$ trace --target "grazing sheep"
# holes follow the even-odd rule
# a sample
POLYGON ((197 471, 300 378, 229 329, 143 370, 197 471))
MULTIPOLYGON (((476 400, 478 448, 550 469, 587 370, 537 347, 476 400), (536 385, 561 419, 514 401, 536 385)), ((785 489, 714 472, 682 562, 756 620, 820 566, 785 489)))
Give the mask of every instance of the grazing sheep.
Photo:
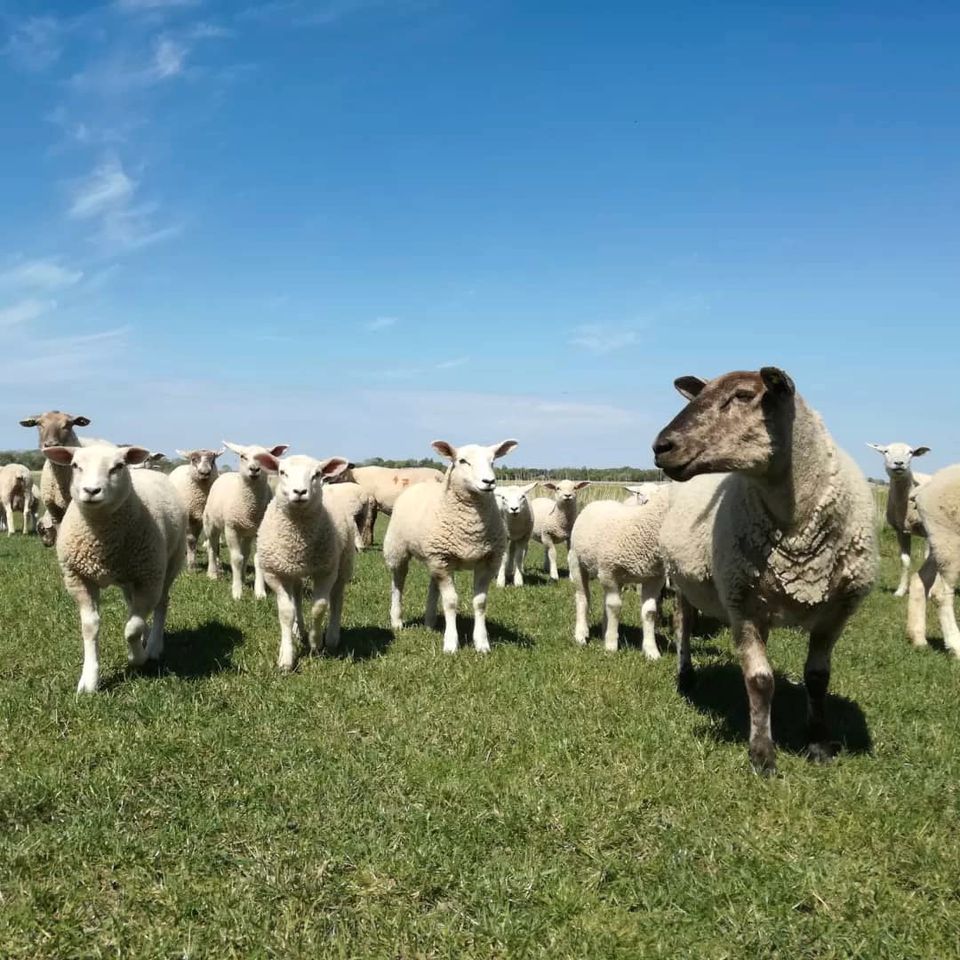
POLYGON ((315 653, 320 649, 318 640, 326 620, 325 646, 332 650, 338 645, 344 590, 353 572, 356 532, 352 512, 355 502, 339 493, 328 503, 328 495, 337 485, 325 487, 326 481, 346 469, 349 463, 340 457, 320 461, 302 455, 280 460, 268 452, 256 453, 256 460, 266 469, 279 475, 274 497, 267 508, 258 535, 258 559, 264 578, 276 595, 281 632, 278 665, 281 670, 292 671, 296 660, 296 647, 303 637, 302 602, 306 579, 312 580, 312 602, 308 635, 310 652, 315 653))
POLYGON ((810 632, 805 670, 811 759, 826 760, 831 754, 825 712, 832 649, 846 622, 873 585, 878 567, 873 499, 867 482, 850 457, 837 447, 820 418, 796 392, 793 382, 782 370, 769 366, 757 372, 732 372, 706 383, 695 377, 681 377, 674 385, 691 402, 659 434, 653 446, 657 464, 675 481, 659 538, 665 566, 680 597, 677 640, 681 683, 692 679, 689 644, 691 607, 729 622, 741 660, 750 707, 750 757, 757 771, 775 772, 775 753, 769 722, 775 679, 765 651, 771 623, 786 623, 810 632))
POLYGON ((506 533, 494 493, 496 482, 492 462, 508 453, 518 444, 514 439, 490 446, 468 445, 457 448, 445 441, 433 441, 435 451, 450 462, 443 484, 423 483, 411 487, 398 498, 384 541, 383 554, 392 577, 391 624, 395 631, 402 628, 402 596, 411 556, 423 560, 431 576, 424 621, 428 629, 435 625, 438 594, 442 599, 445 622, 443 649, 444 653, 455 653, 458 646, 456 619, 458 601, 453 575, 458 569, 472 569, 474 573, 474 619, 473 642, 477 652, 489 652, 486 618, 487 589, 499 566, 506 544, 506 533))
POLYGON ((907 594, 911 557, 911 535, 923 535, 923 529, 917 526, 910 514, 910 497, 915 488, 930 480, 929 474, 913 472, 910 465, 913 458, 926 454, 930 449, 925 446, 912 447, 904 443, 894 443, 887 445, 868 443, 870 447, 883 455, 885 469, 889 479, 886 513, 886 520, 896 534, 901 558, 901 574, 899 583, 894 595, 901 598, 907 594))
POLYGON ((917 573, 911 577, 908 606, 907 631, 910 642, 919 647, 927 647, 926 628, 926 601, 931 595, 937 603, 945 648, 955 656, 960 657, 960 630, 957 625, 954 603, 955 590, 960 576, 960 464, 941 469, 930 480, 912 494, 916 509, 928 537, 930 551, 917 573))
POLYGON ((23 511, 22 526, 22 533, 28 533, 30 516, 36 519, 33 504, 34 483, 29 468, 21 464, 11 463, 0 467, 0 509, 3 525, 0 530, 5 529, 9 537, 15 533, 14 512, 23 511))
POLYGON ((575 642, 582 645, 587 643, 589 632, 590 579, 597 578, 604 592, 604 620, 605 648, 615 653, 619 645, 619 629, 623 586, 633 583, 639 584, 643 630, 642 650, 647 659, 656 660, 660 657, 655 635, 657 602, 665 581, 664 567, 659 548, 660 528, 668 507, 669 495, 665 487, 648 494, 640 491, 635 494, 633 504, 601 499, 586 505, 577 518, 571 535, 572 557, 570 575, 574 585, 576 618, 574 636, 575 642))
MULTIPOLYGON (((556 543, 565 543, 569 552, 571 534, 577 514, 576 492, 588 485, 589 481, 562 480, 558 484, 547 480, 541 484, 556 493, 555 499, 547 498, 535 498, 531 504, 534 520, 532 539, 541 543, 545 550, 543 570, 555 581, 559 580, 556 543)), ((568 568, 570 563, 568 556, 568 568)))
POLYGON ((97 445, 80 448, 48 447, 43 450, 48 461, 72 469, 71 502, 61 521, 56 550, 67 589, 79 607, 85 658, 77 693, 94 693, 99 681, 99 599, 101 588, 117 584, 123 592, 130 613, 124 630, 130 662, 137 666, 149 659, 158 659, 163 651, 164 629, 170 588, 182 565, 185 544, 186 514, 172 485, 164 474, 153 471, 131 471, 127 467, 143 462, 150 452, 142 448, 97 445), (153 613, 153 619, 148 638, 146 619, 153 613))
POLYGON ((216 451, 203 448, 189 451, 176 450, 177 454, 189 462, 176 467, 170 474, 170 478, 187 512, 188 523, 186 543, 188 569, 193 570, 197 569, 196 550, 200 534, 203 530, 203 513, 213 484, 219 475, 216 460, 225 452, 224 447, 216 451))
POLYGON ((370 498, 370 507, 364 518, 364 525, 362 531, 362 541, 365 546, 370 546, 373 541, 373 531, 378 511, 390 515, 399 496, 411 486, 425 482, 442 483, 444 479, 444 473, 436 468, 428 467, 414 467, 394 468, 379 466, 351 467, 349 478, 360 485, 370 498))
MULTIPOLYGON (((286 443, 268 449, 257 445, 243 446, 224 441, 224 446, 239 455, 239 471, 220 475, 213 483, 203 513, 203 528, 207 539, 208 561, 207 577, 217 580, 221 570, 219 555, 221 533, 225 537, 230 555, 232 578, 232 595, 235 600, 241 599, 244 574, 251 551, 254 547, 258 528, 271 496, 266 474, 256 455, 269 452, 274 457, 280 457, 287 449, 286 443)), ((255 560, 255 596, 259 599, 265 598, 266 592, 261 570, 255 560)))
POLYGON ((508 579, 512 579, 514 586, 523 586, 523 566, 533 528, 533 515, 527 495, 538 485, 534 482, 523 486, 502 486, 497 489, 496 495, 507 536, 507 543, 497 578, 498 585, 502 587, 506 585, 508 579))

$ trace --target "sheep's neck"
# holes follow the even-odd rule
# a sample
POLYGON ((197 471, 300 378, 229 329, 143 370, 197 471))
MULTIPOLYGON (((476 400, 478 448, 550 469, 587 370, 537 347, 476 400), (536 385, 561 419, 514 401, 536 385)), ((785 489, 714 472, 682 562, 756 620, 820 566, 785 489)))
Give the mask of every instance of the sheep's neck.
POLYGON ((889 485, 889 497, 905 503, 913 489, 915 481, 911 470, 909 468, 902 474, 898 474, 891 476, 888 473, 889 485))

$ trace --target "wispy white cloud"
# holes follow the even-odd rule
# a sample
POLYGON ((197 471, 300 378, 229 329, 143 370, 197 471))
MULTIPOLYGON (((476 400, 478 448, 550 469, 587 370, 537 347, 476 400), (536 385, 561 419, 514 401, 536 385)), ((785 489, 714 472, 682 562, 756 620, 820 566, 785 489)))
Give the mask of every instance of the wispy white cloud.
POLYGON ((0 309, 0 328, 7 328, 28 324, 56 308, 56 300, 41 300, 28 298, 19 301, 10 306, 0 309))
POLYGON ((437 363, 434 369, 439 371, 453 369, 464 366, 468 363, 470 358, 466 356, 462 356, 437 363))
POLYGON ((153 72, 158 80, 176 76, 182 72, 188 51, 187 46, 168 37, 162 37, 157 39, 154 50, 153 63, 153 72))
POLYGON ((20 68, 32 72, 40 72, 50 67, 59 60, 62 52, 64 24, 54 16, 33 16, 17 23, 3 48, 3 52, 20 68))
POLYGON ((50 290, 74 285, 82 279, 83 272, 65 267, 55 260, 30 260, 21 262, 0 273, 0 289, 18 288, 50 290))
POLYGON ((72 218, 87 219, 124 206, 129 203, 134 194, 137 184, 126 174, 118 160, 110 159, 101 163, 76 188, 69 213, 72 218))
POLYGON ((7 384, 28 386, 40 392, 48 386, 100 382, 107 372, 116 375, 118 361, 125 351, 128 339, 129 327, 122 327, 71 336, 62 335, 46 338, 23 338, 22 342, 14 345, 20 360, 3 378, 7 384))
POLYGON ((373 332, 387 329, 395 326, 398 322, 398 318, 393 316, 379 316, 364 325, 366 330, 373 332))
POLYGON ((626 327, 616 327, 599 324, 589 324, 580 326, 574 329, 569 340, 570 344, 587 350, 597 355, 603 355, 641 343, 641 334, 638 329, 626 327))

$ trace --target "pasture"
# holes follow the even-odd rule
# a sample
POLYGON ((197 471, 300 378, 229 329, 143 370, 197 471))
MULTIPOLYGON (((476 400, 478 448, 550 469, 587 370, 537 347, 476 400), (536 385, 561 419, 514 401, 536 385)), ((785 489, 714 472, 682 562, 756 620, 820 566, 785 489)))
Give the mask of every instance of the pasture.
MULTIPOLYGON (((167 657, 158 674, 127 671, 120 594, 105 594, 102 640, 103 690, 93 697, 75 697, 81 650, 76 609, 62 587, 54 554, 32 538, 0 539, 0 951, 5 958, 50 957, 682 957, 949 957, 960 947, 960 737, 960 666, 936 648, 917 652, 905 642, 905 605, 890 595, 898 575, 894 541, 885 531, 881 583, 854 619, 835 653, 830 720, 844 749, 833 766, 817 767, 803 759, 803 640, 790 631, 775 631, 770 645, 778 679, 773 718, 781 775, 769 782, 751 774, 746 755, 746 697, 725 629, 694 643, 697 684, 687 697, 677 694, 672 652, 656 664, 641 657, 637 595, 624 602, 627 646, 611 657, 596 638, 586 650, 573 646, 573 591, 534 572, 543 552, 531 546, 527 587, 490 590, 491 655, 482 659, 467 645, 454 658, 440 655, 440 635, 418 626, 427 589, 423 568, 412 568, 404 614, 410 626, 395 640, 388 629, 388 579, 379 550, 382 520, 375 548, 362 554, 345 602, 343 647, 337 655, 304 660, 292 677, 276 671, 278 627, 274 600, 231 602, 228 583, 184 573, 171 602, 167 657)), ((470 610, 466 577, 458 581, 462 612, 470 610)))

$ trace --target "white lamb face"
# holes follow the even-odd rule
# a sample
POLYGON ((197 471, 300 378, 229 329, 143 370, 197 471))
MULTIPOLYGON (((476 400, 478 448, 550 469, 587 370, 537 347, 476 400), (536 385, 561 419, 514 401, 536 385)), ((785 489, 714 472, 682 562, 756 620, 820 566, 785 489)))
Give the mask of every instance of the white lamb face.
POLYGON ((470 444, 460 447, 455 447, 447 442, 438 440, 432 444, 435 451, 451 462, 450 475, 452 487, 476 494, 492 494, 497 486, 493 466, 494 461, 510 452, 517 444, 517 440, 505 440, 498 444, 487 446, 470 444))
POLYGON ((201 481, 209 479, 216 471, 216 459, 224 453, 226 449, 222 448, 217 451, 202 449, 187 451, 176 450, 178 454, 189 462, 195 478, 201 481))
POLYGON ((497 500, 502 514, 507 515, 515 515, 520 513, 527 501, 527 496, 537 484, 532 483, 524 486, 501 486, 496 491, 497 500))
POLYGON ((882 454, 884 458, 884 465, 888 476, 893 477, 901 476, 909 470, 911 461, 915 457, 921 456, 930 450, 925 446, 913 447, 904 443, 893 443, 885 446, 870 443, 869 446, 882 454))
POLYGON ((557 483, 550 481, 544 482, 543 486, 550 490, 555 492, 555 498, 558 502, 575 500, 577 491, 587 486, 590 481, 582 481, 562 480, 557 483))
POLYGON ((318 504, 322 498, 322 486, 348 468, 349 462, 343 458, 334 457, 324 460, 317 460, 308 456, 298 455, 280 460, 270 452, 265 450, 255 455, 258 463, 269 472, 278 474, 278 480, 275 496, 279 502, 295 509, 301 509, 318 504))
POLYGON ((243 446, 224 441, 224 446, 236 454, 239 459, 239 473, 244 479, 255 480, 261 475, 263 468, 262 464, 258 459, 258 454, 267 453, 276 458, 281 456, 289 446, 285 444, 277 445, 271 448, 267 448, 257 445, 243 446))
POLYGON ((627 485, 626 490, 631 494, 638 505, 643 505, 649 502, 649 496, 650 488, 643 484, 637 485, 627 485))
POLYGON ((128 467, 144 463, 150 457, 150 451, 140 447, 117 447, 105 445, 95 445, 88 447, 48 447, 43 451, 46 458, 54 463, 71 466, 71 496, 83 511, 113 511, 130 495, 131 481, 128 467))

